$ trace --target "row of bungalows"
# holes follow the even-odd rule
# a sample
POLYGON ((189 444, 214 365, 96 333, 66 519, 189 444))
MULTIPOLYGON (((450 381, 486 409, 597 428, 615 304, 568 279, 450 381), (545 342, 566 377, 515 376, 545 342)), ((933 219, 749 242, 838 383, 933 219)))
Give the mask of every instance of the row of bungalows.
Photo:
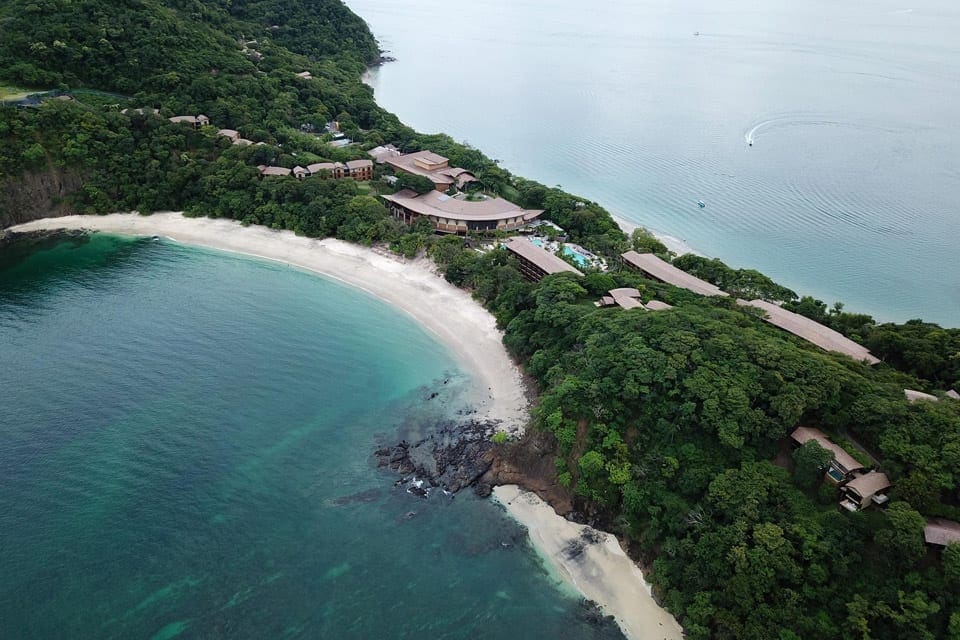
POLYGON ((798 447, 812 440, 817 442, 819 446, 831 452, 833 457, 824 475, 832 484, 841 485, 841 498, 840 505, 853 513, 873 504, 882 505, 887 502, 886 490, 890 488, 891 484, 887 475, 876 471, 864 472, 865 467, 841 447, 831 441, 822 431, 810 427, 798 426, 791 434, 791 439, 798 447))
POLYGON ((771 324, 789 332, 825 350, 846 355, 855 360, 873 365, 881 362, 867 348, 853 341, 834 330, 806 317, 782 308, 775 304, 762 300, 747 301, 738 299, 736 304, 757 308, 764 312, 764 320, 771 324))
POLYGON ((300 180, 314 176, 337 179, 344 178, 349 178, 362 181, 371 179, 373 174, 373 168, 371 160, 353 160, 346 163, 317 163, 306 166, 308 167, 297 166, 292 169, 259 165, 258 168, 262 177, 273 176, 292 176, 300 180))
POLYGON ((452 187, 462 189, 472 182, 477 182, 477 178, 467 170, 459 167, 450 168, 448 158, 426 150, 408 154, 398 155, 391 153, 380 154, 380 159, 398 172, 426 177, 432 181, 437 191, 446 192, 452 187))
POLYGON ((486 197, 479 199, 469 199, 462 194, 451 196, 438 191, 433 191, 420 195, 407 188, 396 193, 381 196, 387 203, 393 217, 409 225, 423 216, 430 220, 436 232, 447 234, 464 234, 481 231, 513 231, 542 215, 543 210, 526 210, 502 198, 486 197))
POLYGON ((673 309, 672 305, 656 300, 652 300, 645 304, 641 302, 642 295, 637 289, 625 287, 609 290, 607 296, 602 296, 600 300, 594 303, 596 307, 611 307, 615 306, 626 309, 642 308, 651 311, 655 311, 673 309))
POLYGON ((581 272, 551 252, 537 246, 523 238, 513 237, 504 242, 503 246, 518 260, 522 276, 533 282, 538 282, 544 277, 551 274, 567 272, 582 276, 581 272))
POLYGON ((640 272, 651 279, 685 289, 703 296, 728 296, 728 294, 712 284, 694 276, 680 269, 651 253, 639 253, 635 251, 628 251, 621 256, 625 266, 640 272))

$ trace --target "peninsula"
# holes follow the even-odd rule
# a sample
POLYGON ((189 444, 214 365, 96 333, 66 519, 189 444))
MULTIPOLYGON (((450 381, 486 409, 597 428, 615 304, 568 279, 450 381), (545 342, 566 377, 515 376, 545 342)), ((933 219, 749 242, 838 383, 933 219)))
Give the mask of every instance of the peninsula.
MULTIPOLYGON (((755 271, 692 255, 676 256, 642 228, 627 236, 599 203, 513 175, 479 151, 440 135, 420 135, 378 106, 359 77, 380 55, 368 28, 338 0, 243 3, 143 1, 136 9, 99 0, 39 4, 16 0, 0 8, 0 79, 18 89, 16 99, 0 111, 0 227, 45 228, 69 227, 158 236, 276 259, 341 278, 399 306, 431 328, 488 386, 485 411, 506 421, 517 437, 495 443, 490 480, 536 490, 560 515, 617 536, 626 552, 643 563, 654 593, 690 638, 797 639, 948 637, 960 628, 960 548, 939 535, 960 520, 960 401, 960 331, 918 321, 894 325, 799 295, 755 271), (523 435, 525 400, 514 358, 540 392, 523 435), (939 399, 911 403, 904 388, 939 399), (119 210, 163 214, 94 216, 119 210), (856 463, 830 474, 849 455, 856 463)), ((603 565, 610 610, 628 634, 641 623, 626 619, 621 565, 603 565)), ((532 529, 550 518, 529 509, 503 488, 503 503, 532 529)), ((638 615, 659 620, 645 599, 638 615)), ((556 555, 557 536, 542 545, 556 555)))

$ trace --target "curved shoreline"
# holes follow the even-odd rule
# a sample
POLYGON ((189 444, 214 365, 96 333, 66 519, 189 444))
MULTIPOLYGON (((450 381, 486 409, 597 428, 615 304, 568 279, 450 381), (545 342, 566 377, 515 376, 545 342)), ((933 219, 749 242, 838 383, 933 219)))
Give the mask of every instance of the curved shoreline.
MULTIPOLYGON (((503 429, 516 434, 522 433, 529 419, 529 402, 520 370, 507 353, 494 318, 481 304, 437 274, 428 258, 407 261, 336 239, 312 239, 260 226, 245 226, 230 219, 188 218, 176 211, 142 216, 135 213, 118 213, 101 216, 69 216, 36 220, 7 229, 13 232, 56 230, 82 230, 132 236, 162 236, 181 243, 271 260, 307 270, 361 289, 409 315, 452 351, 465 370, 475 374, 479 393, 476 400, 481 418, 499 421, 503 429)), ((495 488, 494 499, 505 507, 509 515, 527 527, 531 542, 559 576, 613 617, 629 640, 679 640, 683 633, 675 619, 655 602, 639 568, 622 550, 614 536, 598 531, 603 541, 588 545, 584 552, 571 559, 567 547, 591 527, 566 520, 534 494, 509 484, 495 488)))
POLYGON ((244 226, 234 220, 186 217, 174 211, 143 216, 133 213, 118 213, 101 216, 69 216, 37 220, 9 228, 13 232, 65 229, 96 231, 121 235, 166 237, 176 242, 246 255, 279 262, 305 269, 361 289, 409 315, 450 349, 465 370, 475 375, 477 393, 474 399, 480 417, 499 421, 504 430, 517 434, 522 433, 529 418, 529 402, 520 370, 510 357, 502 343, 502 333, 496 326, 494 317, 466 292, 449 283, 434 272, 428 259, 402 262, 397 258, 380 254, 371 249, 332 238, 314 239, 298 236, 290 231, 276 231, 260 226, 244 226))

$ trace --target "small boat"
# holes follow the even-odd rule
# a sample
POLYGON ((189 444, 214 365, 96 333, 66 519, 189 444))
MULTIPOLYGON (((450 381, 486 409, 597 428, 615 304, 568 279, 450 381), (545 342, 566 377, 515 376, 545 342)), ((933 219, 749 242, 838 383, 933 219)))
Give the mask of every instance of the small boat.
POLYGON ((697 31, 692 35, 697 36, 699 36, 701 32, 697 31))
POLYGON ((705 202, 702 200, 698 200, 697 203, 700 208, 705 208, 705 202))

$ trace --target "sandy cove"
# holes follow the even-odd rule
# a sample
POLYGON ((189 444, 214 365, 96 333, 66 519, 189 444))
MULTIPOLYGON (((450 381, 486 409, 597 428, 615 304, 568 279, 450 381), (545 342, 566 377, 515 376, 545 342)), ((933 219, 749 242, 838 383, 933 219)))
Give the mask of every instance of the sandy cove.
POLYGON ((371 249, 331 238, 315 239, 298 236, 290 231, 275 231, 262 226, 246 226, 229 219, 189 218, 179 213, 163 212, 145 216, 132 213, 120 213, 101 216, 69 216, 37 220, 10 228, 14 232, 60 229, 82 229, 122 235, 161 236, 181 243, 248 255, 288 264, 327 276, 363 290, 410 315, 452 351, 463 368, 474 375, 479 391, 475 399, 479 417, 499 420, 503 429, 516 433, 522 432, 529 418, 529 404, 519 368, 513 362, 502 343, 502 332, 496 327, 495 318, 466 292, 449 283, 432 269, 433 263, 426 259, 404 262, 399 258, 380 254, 371 249))
POLYGON ((588 526, 569 521, 557 514, 554 509, 535 494, 521 489, 515 485, 504 485, 494 488, 494 497, 514 519, 526 527, 532 543, 563 580, 573 585, 586 597, 598 603, 606 614, 614 617, 628 640, 683 640, 682 628, 672 616, 657 604, 640 570, 622 549, 615 536, 595 530, 588 526))
MULTIPOLYGON (((234 220, 184 217, 181 213, 166 212, 144 216, 128 213, 99 216, 70 216, 37 220, 8 229, 17 232, 63 229, 97 231, 121 235, 160 236, 182 243, 259 257, 312 271, 361 289, 406 312, 450 348, 464 368, 475 375, 481 389, 488 388, 478 399, 480 417, 503 421, 501 426, 515 433, 522 432, 529 419, 529 401, 525 393, 521 373, 507 353, 492 315, 468 294, 437 275, 428 259, 405 261, 336 239, 312 239, 260 226, 244 226, 234 220)), ((565 549, 590 527, 565 520, 534 494, 510 485, 495 488, 494 495, 511 516, 527 527, 532 542, 564 579, 615 618, 629 640, 681 640, 682 631, 672 616, 657 605, 638 567, 625 555, 614 536, 597 531, 605 540, 585 546, 583 553, 573 560, 565 549)))

